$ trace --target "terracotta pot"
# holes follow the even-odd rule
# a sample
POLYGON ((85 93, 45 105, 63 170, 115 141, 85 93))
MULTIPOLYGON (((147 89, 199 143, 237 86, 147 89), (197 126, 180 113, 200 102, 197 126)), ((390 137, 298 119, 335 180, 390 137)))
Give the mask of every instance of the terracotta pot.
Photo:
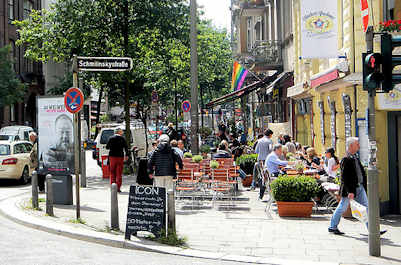
POLYGON ((245 177, 242 181, 242 185, 245 187, 247 187, 251 186, 253 178, 253 176, 251 175, 247 175, 246 178, 245 177))
POLYGON ((314 204, 313 202, 287 202, 277 201, 278 211, 280 217, 311 217, 312 212, 312 208, 314 204))

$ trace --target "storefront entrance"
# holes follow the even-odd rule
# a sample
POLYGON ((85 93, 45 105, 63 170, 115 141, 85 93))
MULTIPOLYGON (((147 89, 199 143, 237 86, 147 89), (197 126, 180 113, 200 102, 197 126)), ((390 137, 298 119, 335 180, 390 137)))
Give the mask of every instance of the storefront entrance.
POLYGON ((391 214, 401 214, 401 112, 389 112, 388 115, 389 156, 389 185, 390 201, 389 210, 391 214))

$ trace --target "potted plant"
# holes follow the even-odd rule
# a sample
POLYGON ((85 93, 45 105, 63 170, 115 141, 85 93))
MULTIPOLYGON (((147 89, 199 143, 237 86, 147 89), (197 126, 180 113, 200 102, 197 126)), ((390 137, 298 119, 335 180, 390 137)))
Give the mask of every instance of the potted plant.
POLYGON ((190 152, 186 152, 185 154, 184 152, 184 158, 192 158, 192 154, 190 152))
POLYGON ((200 155, 196 155, 192 157, 192 161, 195 163, 200 163, 203 159, 204 158, 200 155))
POLYGON ((294 167, 296 171, 300 174, 302 174, 304 169, 304 165, 303 162, 299 161, 301 162, 297 162, 294 167))
POLYGON ((211 160, 210 163, 210 168, 213 169, 217 169, 219 166, 219 162, 215 160, 211 160))
POLYGON ((252 177, 254 165, 256 163, 258 155, 256 154, 244 154, 242 155, 236 159, 236 165, 239 165, 242 170, 244 171, 247 176, 242 180, 242 184, 244 187, 248 187, 251 185, 252 181, 252 177))
POLYGON ((314 204, 311 199, 318 195, 319 187, 315 179, 310 177, 304 176, 282 176, 275 180, 271 184, 271 188, 273 196, 277 203, 279 216, 284 217, 310 217, 312 213, 312 208, 314 204))
POLYGON ((401 33, 401 20, 387 20, 389 21, 384 21, 379 23, 379 31, 383 32, 392 33, 398 32, 401 33))

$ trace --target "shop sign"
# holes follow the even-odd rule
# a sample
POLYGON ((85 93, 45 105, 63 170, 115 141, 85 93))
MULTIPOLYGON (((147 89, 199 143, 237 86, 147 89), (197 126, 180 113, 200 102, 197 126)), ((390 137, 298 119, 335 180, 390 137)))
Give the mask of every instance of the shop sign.
POLYGON ((344 107, 345 125, 345 138, 351 137, 351 133, 352 129, 351 120, 352 111, 351 107, 351 103, 349 95, 343 94, 342 98, 344 107))
POLYGON ((401 88, 400 86, 396 86, 393 90, 388 93, 382 93, 377 95, 378 110, 390 110, 397 111, 401 110, 401 88))
POLYGON ((273 90, 273 99, 279 98, 279 91, 280 91, 279 87, 274 87, 273 90))
POLYGON ((321 100, 318 104, 320 112, 320 122, 321 132, 322 144, 325 145, 325 135, 324 118, 324 102, 322 101, 321 100))
POLYGON ((337 138, 336 131, 336 110, 335 101, 330 101, 330 97, 328 97, 328 101, 330 108, 331 115, 330 118, 330 123, 332 142, 332 146, 335 150, 336 146, 336 142, 337 138))

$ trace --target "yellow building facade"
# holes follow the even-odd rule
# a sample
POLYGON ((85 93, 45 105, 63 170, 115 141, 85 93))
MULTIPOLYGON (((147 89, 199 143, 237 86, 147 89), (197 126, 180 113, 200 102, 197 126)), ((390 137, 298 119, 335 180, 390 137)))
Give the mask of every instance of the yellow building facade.
MULTIPOLYGON (((345 154, 345 137, 354 136, 360 137, 361 147, 360 155, 362 162, 367 163, 368 153, 366 110, 368 94, 362 88, 362 53, 366 51, 365 35, 363 31, 361 13, 361 0, 337 0, 338 4, 338 49, 343 58, 325 59, 301 59, 301 8, 302 0, 293 0, 293 18, 295 59, 294 74, 294 86, 288 91, 288 97, 292 98, 294 108, 292 120, 294 124, 293 135, 295 139, 303 145, 314 146, 318 154, 323 154, 328 147, 335 147, 337 156, 341 159, 345 154)), ((379 174, 379 194, 381 205, 381 214, 393 213, 400 214, 401 210, 401 92, 395 90, 390 96, 381 94, 376 97, 376 133, 378 150, 377 155, 377 163, 379 174)), ((393 0, 373 0, 369 2, 370 6, 370 20, 369 24, 374 26, 377 32, 379 22, 389 19, 401 19, 401 1, 393 0)), ((375 50, 380 51, 380 39, 374 39, 375 50)))

